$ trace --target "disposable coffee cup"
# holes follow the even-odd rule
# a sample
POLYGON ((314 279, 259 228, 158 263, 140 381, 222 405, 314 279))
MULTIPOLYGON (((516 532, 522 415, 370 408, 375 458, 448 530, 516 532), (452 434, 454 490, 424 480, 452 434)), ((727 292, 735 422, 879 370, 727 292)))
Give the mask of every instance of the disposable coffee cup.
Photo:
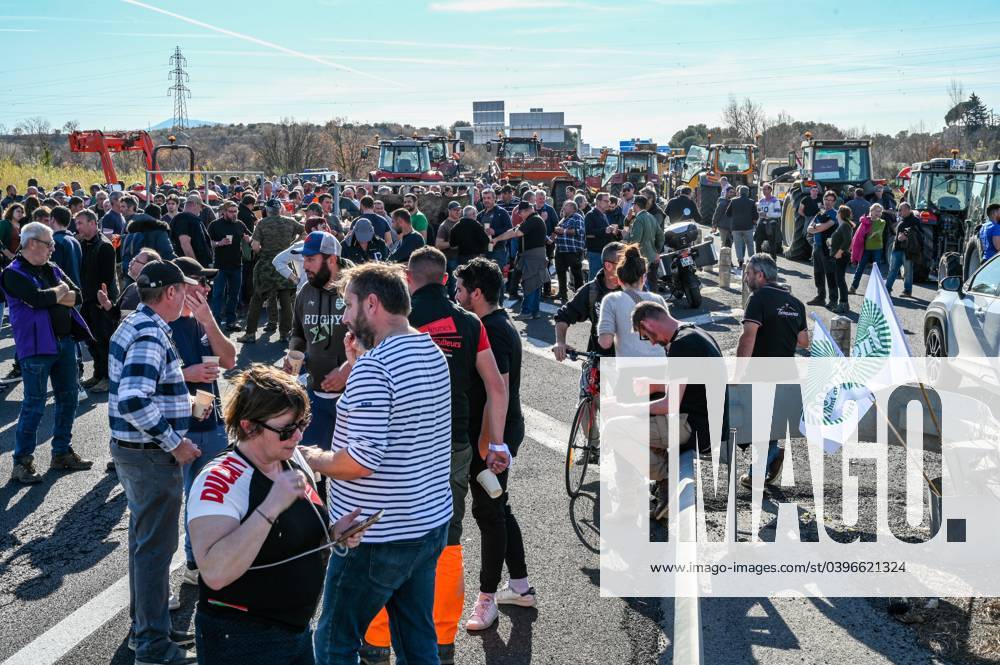
POLYGON ((299 351, 288 351, 286 357, 292 371, 292 375, 299 375, 304 359, 304 353, 299 351))
POLYGON ((202 360, 203 364, 219 365, 219 356, 207 356, 203 355, 202 360))
POLYGON ((214 394, 203 390, 197 390, 193 400, 192 412, 195 418, 200 419, 204 418, 209 409, 212 405, 214 401, 214 394))
POLYGON ((503 490, 495 474, 489 469, 483 469, 476 477, 477 481, 489 495, 493 499, 500 497, 503 492, 503 490))

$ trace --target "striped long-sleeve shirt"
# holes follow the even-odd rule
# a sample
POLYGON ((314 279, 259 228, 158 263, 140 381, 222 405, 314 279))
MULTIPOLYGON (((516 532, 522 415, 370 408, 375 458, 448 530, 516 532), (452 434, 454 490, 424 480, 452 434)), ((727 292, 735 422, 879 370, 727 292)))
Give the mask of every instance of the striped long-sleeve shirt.
POLYGON ((155 442, 168 452, 178 446, 188 429, 191 412, 191 403, 183 375, 180 357, 174 345, 168 324, 144 303, 123 321, 111 338, 108 370, 110 381, 108 408, 112 437, 123 441, 148 443, 155 442))
POLYGON ((428 334, 407 334, 388 337, 360 358, 351 370, 345 391, 338 404, 332 451, 344 449, 361 465, 373 471, 369 476, 349 481, 334 480, 329 484, 330 510, 332 519, 338 519, 355 508, 361 508, 364 518, 383 508, 385 516, 366 533, 365 542, 378 543, 416 538, 449 521, 453 511, 449 480, 451 453, 451 392, 448 362, 428 334))

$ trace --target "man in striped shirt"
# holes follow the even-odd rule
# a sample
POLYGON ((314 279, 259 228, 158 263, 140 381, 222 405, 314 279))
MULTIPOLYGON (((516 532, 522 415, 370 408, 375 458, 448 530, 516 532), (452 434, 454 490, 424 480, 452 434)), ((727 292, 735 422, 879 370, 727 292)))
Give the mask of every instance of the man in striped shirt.
POLYGON ((429 335, 418 332, 409 325, 410 299, 400 268, 372 261, 347 271, 341 288, 346 304, 343 320, 350 330, 344 341, 351 371, 338 407, 332 450, 327 452, 311 447, 301 448, 311 468, 332 478, 328 494, 331 516, 337 519, 358 507, 365 518, 384 508, 384 517, 366 532, 364 541, 347 556, 332 556, 327 574, 322 611, 314 636, 317 664, 356 662, 365 629, 383 606, 393 622, 396 653, 408 663, 437 662, 437 641, 433 617, 435 573, 453 511, 449 478, 451 451, 451 403, 449 369, 445 358, 429 335))
POLYGON ((142 305, 122 322, 111 339, 109 361, 110 386, 108 408, 111 431, 111 453, 132 514, 129 523, 129 569, 130 607, 137 664, 149 663, 164 664, 193 663, 196 659, 180 645, 193 643, 193 635, 172 630, 169 608, 169 563, 178 545, 178 524, 182 499, 181 466, 200 456, 200 449, 186 437, 192 407, 181 367, 181 360, 172 340, 169 324, 180 316, 185 302, 187 285, 197 283, 183 274, 179 267, 168 261, 149 261, 138 276, 137 285, 142 305))

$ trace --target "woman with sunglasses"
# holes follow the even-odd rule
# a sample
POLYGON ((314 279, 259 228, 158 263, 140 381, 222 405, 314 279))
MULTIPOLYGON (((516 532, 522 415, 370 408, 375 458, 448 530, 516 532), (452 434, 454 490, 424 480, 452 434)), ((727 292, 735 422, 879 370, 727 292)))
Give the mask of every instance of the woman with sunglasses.
MULTIPOLYGON (((354 522, 357 510, 335 523, 332 537, 328 531, 328 516, 316 491, 308 464, 296 448, 309 421, 309 400, 302 386, 291 376, 274 367, 256 364, 234 378, 224 406, 225 429, 236 442, 233 449, 211 461, 196 478, 189 500, 187 517, 194 553, 200 571, 199 599, 195 615, 198 662, 211 665, 257 662, 305 665, 314 663, 310 620, 315 612, 323 586, 326 557, 320 547, 334 541, 354 522)), ((354 547, 362 540, 359 534, 347 540, 347 547, 354 547)), ((341 546, 334 552, 347 554, 341 546)))

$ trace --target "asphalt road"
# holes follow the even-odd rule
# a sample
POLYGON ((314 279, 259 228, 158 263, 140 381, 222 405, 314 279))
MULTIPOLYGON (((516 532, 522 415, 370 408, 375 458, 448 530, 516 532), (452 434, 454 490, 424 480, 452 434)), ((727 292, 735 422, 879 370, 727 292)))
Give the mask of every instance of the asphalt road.
MULTIPOLYGON (((556 363, 546 348, 555 340, 549 316, 517 325, 525 336, 526 353, 521 395, 528 417, 528 435, 511 480, 512 503, 524 531, 531 580, 540 595, 538 609, 504 608, 497 627, 479 634, 458 633, 458 662, 502 665, 532 663, 575 664, 672 663, 673 601, 659 598, 605 599, 599 593, 598 512, 592 496, 569 502, 562 483, 563 446, 576 400, 578 365, 556 363)), ((18 384, 0 393, 0 506, 0 621, 5 639, 0 640, 0 665, 18 653, 22 662, 80 664, 133 662, 125 643, 128 627, 127 588, 123 603, 121 593, 126 568, 127 514, 123 492, 114 475, 103 471, 109 457, 106 400, 90 398, 81 404, 74 432, 74 448, 97 462, 91 471, 72 474, 48 472, 51 409, 42 425, 43 441, 35 458, 45 482, 28 488, 8 483, 21 388, 18 384)), ((706 663, 939 663, 917 644, 911 631, 888 617, 882 600, 803 598, 706 598, 702 605, 706 663)), ((713 274, 705 274, 705 301, 700 311, 677 308, 675 314, 698 322, 716 337, 726 354, 733 354, 739 334, 740 298, 738 277, 730 290, 718 289, 713 274)), ((915 353, 922 353, 921 316, 934 292, 917 285, 914 298, 897 309, 915 353)), ((471 609, 478 585, 479 536, 469 514, 465 534, 467 611, 471 609)), ((780 261, 782 276, 803 301, 814 295, 810 265, 780 261)), ((274 340, 241 349, 239 363, 276 361, 283 351, 274 340)), ((182 609, 174 614, 177 628, 189 627, 197 591, 181 586, 182 609)), ((8 370, 14 354, 8 327, 0 332, 0 374, 8 370)), ((569 340, 579 348, 585 347, 586 326, 575 326, 569 340)), ((855 311, 861 303, 860 295, 851 298, 855 311)), ((832 315, 819 309, 826 322, 832 315)))

